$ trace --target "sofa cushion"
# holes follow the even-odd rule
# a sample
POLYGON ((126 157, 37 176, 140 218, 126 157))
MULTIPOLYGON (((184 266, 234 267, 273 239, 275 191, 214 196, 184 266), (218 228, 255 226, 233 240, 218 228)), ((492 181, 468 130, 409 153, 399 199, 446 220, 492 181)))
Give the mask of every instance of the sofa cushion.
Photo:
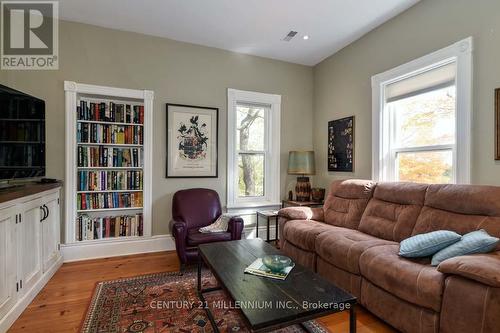
POLYGON ((383 245, 370 248, 364 251, 360 258, 360 267, 361 275, 372 283, 392 294, 408 302, 439 312, 441 306, 442 296, 444 289, 445 276, 434 267, 429 265, 429 259, 417 259, 411 260, 398 256, 398 245, 383 245))
POLYGON ((324 205, 324 221, 329 224, 336 226, 353 229, 357 229, 362 215, 371 196, 376 184, 374 182, 365 180, 344 180, 342 181, 334 181, 331 186, 330 190, 324 205))
POLYGON ((327 262, 350 273, 360 274, 359 265, 359 258, 364 251, 369 248, 380 245, 397 244, 397 243, 377 238, 359 231, 345 228, 332 227, 332 229, 324 232, 317 236, 315 250, 318 255, 327 262))
POLYGON ((499 238, 492 237, 483 230, 478 230, 465 234, 461 240, 443 249, 435 254, 432 258, 431 265, 436 266, 447 259, 470 254, 485 253, 491 252, 499 242, 499 238))
POLYGON ((375 189, 373 197, 368 204, 361 219, 359 230, 380 238, 393 241, 400 241, 411 236, 414 227, 425 200, 425 195, 428 185, 411 183, 379 183, 375 189))
POLYGON ((205 233, 200 233, 197 228, 193 228, 188 230, 187 241, 188 246, 197 246, 201 244, 213 242, 223 241, 227 241, 231 240, 231 233, 227 232, 205 233))
MULTIPOLYGON (((500 237, 500 187, 468 185, 462 185, 450 184, 448 185, 429 185, 426 195, 425 204, 412 232, 413 235, 439 230, 451 230, 463 235, 472 231, 483 229, 491 235, 495 237, 500 237)), ((500 249, 499 244, 496 249, 500 249)))
POLYGON ((315 247, 315 242, 316 238, 319 234, 332 228, 330 225, 312 220, 292 220, 288 221, 284 224, 282 237, 287 241, 300 248, 304 250, 310 251, 314 251, 315 247))
POLYGON ((399 255, 405 257, 423 257, 430 256, 456 242, 460 241, 461 237, 460 235, 452 231, 442 230, 415 235, 404 240, 400 243, 399 255))

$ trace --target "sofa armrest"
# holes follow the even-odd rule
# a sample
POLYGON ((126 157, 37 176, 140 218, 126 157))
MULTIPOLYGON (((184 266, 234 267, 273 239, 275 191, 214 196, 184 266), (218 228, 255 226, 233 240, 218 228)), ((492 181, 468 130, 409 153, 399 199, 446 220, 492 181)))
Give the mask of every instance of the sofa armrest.
POLYGON ((237 216, 231 217, 228 223, 228 227, 227 231, 231 233, 231 240, 240 240, 244 225, 244 221, 241 217, 237 216))
POLYGON ((278 215, 283 218, 289 220, 309 220, 324 221, 324 213, 323 208, 297 207, 288 207, 280 209, 278 215))
POLYGON ((457 275, 483 283, 490 286, 500 288, 500 251, 486 254, 480 254, 461 256, 445 260, 438 266, 438 270, 443 273, 457 275))

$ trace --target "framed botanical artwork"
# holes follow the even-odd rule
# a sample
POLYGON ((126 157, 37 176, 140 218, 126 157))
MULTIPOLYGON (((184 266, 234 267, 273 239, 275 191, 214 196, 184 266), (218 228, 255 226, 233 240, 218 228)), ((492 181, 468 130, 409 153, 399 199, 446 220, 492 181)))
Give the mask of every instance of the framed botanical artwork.
POLYGON ((166 178, 218 178, 218 108, 166 103, 166 117, 167 135, 166 139, 167 149, 166 178))
POLYGON ((354 170, 354 116, 344 118, 328 122, 328 171, 353 172, 354 170))
POLYGON ((500 160, 500 88, 496 88, 498 89, 495 89, 495 160, 500 160))

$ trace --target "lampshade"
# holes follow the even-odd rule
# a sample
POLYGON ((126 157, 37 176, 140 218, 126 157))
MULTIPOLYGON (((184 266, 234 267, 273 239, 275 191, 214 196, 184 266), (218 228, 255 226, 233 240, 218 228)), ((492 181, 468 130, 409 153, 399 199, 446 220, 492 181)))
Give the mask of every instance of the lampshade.
POLYGON ((293 175, 315 175, 315 164, 314 151, 289 151, 288 170, 288 174, 293 175))

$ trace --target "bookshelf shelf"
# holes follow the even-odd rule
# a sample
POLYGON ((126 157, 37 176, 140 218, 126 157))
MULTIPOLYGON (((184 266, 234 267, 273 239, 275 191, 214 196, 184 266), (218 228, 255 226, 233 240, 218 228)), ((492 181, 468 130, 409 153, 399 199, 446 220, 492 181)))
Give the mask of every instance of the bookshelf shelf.
POLYGON ((89 123, 100 124, 111 125, 130 126, 143 126, 143 124, 135 123, 117 122, 103 121, 99 121, 81 120, 77 120, 78 123, 89 123))
POLYGON ((79 193, 114 193, 116 192, 117 193, 136 192, 143 192, 143 190, 107 190, 103 191, 77 191, 77 195, 79 193))
POLYGON ((142 167, 77 167, 78 170, 141 170, 144 168, 142 167))
POLYGON ((120 147, 144 147, 144 145, 138 144, 126 144, 104 143, 96 143, 82 142, 78 142, 77 145, 86 146, 101 146, 120 147))
POLYGON ((135 90, 83 84, 65 81, 66 111, 66 244, 74 246, 97 246, 102 243, 121 243, 124 248, 127 242, 151 237, 152 135, 152 124, 153 92, 145 90, 135 90), (108 142, 135 142, 133 143, 106 143, 108 142), (122 166, 127 164, 140 166, 122 166), (93 164, 105 166, 88 166, 93 164))
POLYGON ((121 208, 107 208, 95 209, 81 210, 77 210, 77 213, 96 212, 109 211, 117 211, 136 210, 141 210, 144 208, 142 207, 123 207, 121 208))

